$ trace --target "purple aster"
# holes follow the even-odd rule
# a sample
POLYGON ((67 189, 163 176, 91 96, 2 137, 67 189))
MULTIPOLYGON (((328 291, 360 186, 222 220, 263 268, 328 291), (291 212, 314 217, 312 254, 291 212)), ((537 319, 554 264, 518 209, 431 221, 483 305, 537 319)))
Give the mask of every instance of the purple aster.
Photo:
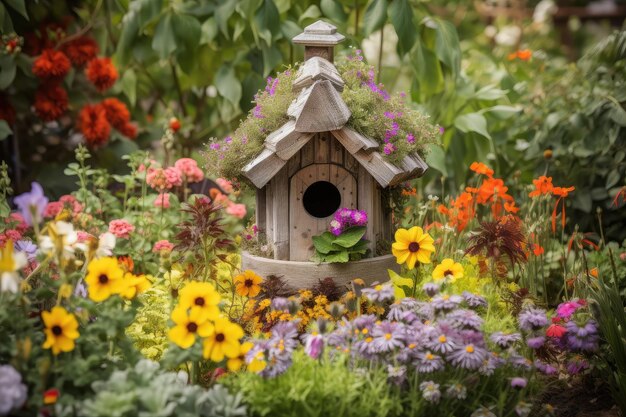
POLYGON ((459 383, 457 383, 449 386, 446 391, 446 396, 449 398, 455 399, 459 400, 464 399, 467 397, 467 390, 465 386, 459 383))
POLYGON ((567 363, 566 368, 569 374, 574 375, 575 375, 588 368, 589 366, 588 362, 581 357, 578 356, 573 359, 567 363))
POLYGON ((213 142, 215 143, 211 143, 209 147, 210 147, 211 150, 219 150, 221 146, 220 145, 219 143, 213 142))
POLYGON ((441 288, 439 284, 432 282, 428 282, 430 283, 425 283, 422 287, 423 291, 430 297, 432 297, 439 293, 440 289, 441 288))
POLYGON ((464 309, 457 309, 447 314, 446 318, 451 320, 452 324, 461 329, 466 328, 474 329, 478 331, 483 324, 484 320, 473 311, 464 309))
POLYGON ((374 303, 383 303, 387 301, 393 300, 394 296, 394 292, 393 287, 391 282, 387 282, 383 284, 377 284, 372 287, 363 289, 362 294, 370 301, 374 303))
POLYGON ((545 337, 543 336, 535 336, 537 337, 532 337, 527 339, 527 344, 530 348, 534 349, 538 349, 542 347, 544 345, 545 341, 545 337))
POLYGON ((400 323, 385 321, 374 327, 372 331, 374 349, 378 352, 387 352, 404 345, 404 326, 400 323))
POLYGON ((441 393, 439 389, 440 385, 432 381, 425 381, 420 384, 419 388, 422 392, 423 398, 427 401, 436 404, 440 401, 441 393))
POLYGON ((412 133, 408 133, 406 137, 406 141, 410 144, 414 144, 415 142, 415 138, 413 134, 412 133))
POLYGON ((484 360, 488 358, 488 353, 485 349, 473 344, 468 344, 460 346, 447 356, 453 365, 466 369, 476 370, 481 366, 484 360))
POLYGON ((434 335, 427 343, 427 346, 434 351, 440 353, 444 354, 452 352, 457 346, 453 338, 446 334, 442 332, 434 335))
POLYGON ((313 333, 315 334, 311 334, 305 335, 305 346, 304 350, 307 355, 314 359, 318 359, 322 353, 324 348, 324 340, 321 334, 313 333))
POLYGON ((462 296, 468 306, 471 308, 485 307, 487 306, 487 302, 485 298, 481 296, 474 294, 471 293, 467 291, 462 292, 462 296))
POLYGON ((441 370, 444 366, 443 359, 439 356, 434 354, 429 351, 424 352, 417 353, 416 368, 420 373, 430 373, 441 370))
POLYGON ((558 369, 551 365, 538 360, 535 360, 534 364, 536 369, 543 373, 547 375, 554 375, 558 373, 558 369))
POLYGON ((270 350, 274 349, 276 353, 289 352, 289 354, 299 345, 297 340, 298 336, 297 323, 292 321, 288 321, 286 322, 280 322, 273 326, 271 330, 271 336, 269 340, 270 350))
POLYGON ((494 352, 489 352, 487 359, 483 361, 483 362, 478 371, 481 375, 489 376, 493 374, 496 369, 501 366, 505 363, 504 359, 494 352))
POLYGON ((530 360, 513 350, 511 350, 508 357, 508 363, 512 365, 513 367, 528 370, 532 369, 532 363, 530 360))
POLYGON ((545 310, 540 309, 536 308, 529 308, 524 310, 519 314, 518 318, 519 324, 521 329, 526 331, 537 330, 542 328, 548 324, 548 319, 547 319, 545 310))
POLYGON ((371 331, 375 324, 378 320, 376 316, 371 314, 362 315, 355 318, 352 322, 355 328, 361 331, 364 329, 368 329, 368 331, 371 331))
POLYGON ((288 304, 289 304, 287 299, 283 297, 277 297, 271 300, 271 307, 273 310, 280 311, 284 311, 288 310, 288 304))
POLYGON ((431 300, 431 304, 435 310, 451 310, 457 307, 461 303, 462 299, 460 296, 456 295, 441 294, 436 296, 431 300))
POLYGON ((22 252, 26 254, 28 261, 31 261, 35 259, 36 254, 38 247, 32 242, 28 240, 20 240, 15 243, 15 250, 18 252, 22 252))
POLYGON ((584 326, 579 327, 577 323, 573 320, 566 323, 565 326, 567 330, 566 341, 567 339, 567 346, 572 350, 589 351, 593 351, 597 350, 599 337, 596 322, 590 319, 584 326))
POLYGON ((16 412, 23 406, 27 399, 28 395, 28 390, 26 386, 22 381, 22 376, 13 366, 6 364, 8 365, 0 365, 0 415, 4 416, 9 415, 12 410, 16 410, 16 412))
POLYGON ((262 109, 260 105, 258 104, 254 107, 253 112, 253 116, 256 118, 265 118, 265 117, 262 113, 262 109))
POLYGON ((526 378, 520 377, 516 377, 512 378, 510 383, 512 388, 522 389, 526 387, 527 383, 527 382, 526 378))
POLYGON ((49 201, 47 197, 43 194, 43 189, 40 184, 36 182, 31 182, 31 191, 19 195, 14 198, 14 203, 18 208, 26 223, 30 226, 41 221, 43 213, 49 201))
POLYGON ((401 365, 400 366, 396 366, 389 364, 387 368, 388 378, 393 384, 397 385, 401 385, 406 379, 406 367, 401 365))
POLYGON ((515 343, 521 340, 521 335, 518 333, 511 333, 495 332, 490 336, 490 340, 502 349, 506 349, 515 343))

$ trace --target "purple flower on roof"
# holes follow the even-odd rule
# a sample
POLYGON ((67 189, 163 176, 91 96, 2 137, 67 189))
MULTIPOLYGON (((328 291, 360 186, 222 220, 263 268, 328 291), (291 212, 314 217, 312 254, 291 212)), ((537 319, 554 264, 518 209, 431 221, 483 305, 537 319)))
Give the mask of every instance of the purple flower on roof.
POLYGON ((385 110, 384 115, 385 117, 392 120, 396 118, 397 117, 395 113, 386 111, 385 110))
POLYGON ((548 324, 545 310, 540 309, 536 308, 527 308, 520 313, 518 317, 519 324, 521 329, 527 331, 540 329, 548 324))
POLYGON ((522 389, 526 387, 527 383, 527 382, 526 378, 520 377, 515 377, 511 379, 511 387, 513 388, 522 389))
POLYGON ((372 287, 364 288, 361 293, 370 301, 374 303, 383 303, 387 301, 393 300, 394 294, 393 286, 391 282, 387 282, 383 284, 377 284, 372 287))
POLYGON ((396 149, 397 149, 395 145, 391 143, 387 143, 384 145, 383 152, 386 154, 384 155, 389 155, 396 151, 396 149))
POLYGON ((496 332, 490 335, 490 340, 498 346, 503 349, 507 349, 509 347, 513 344, 521 340, 521 335, 518 333, 510 333, 496 332))
POLYGON ((402 324, 398 323, 385 321, 374 327, 372 331, 373 343, 374 349, 378 352, 387 352, 404 345, 404 328, 402 324))
POLYGON ((210 147, 211 150, 215 150, 215 151, 219 150, 221 146, 220 145, 219 143, 215 142, 213 143, 211 143, 209 147, 210 147))
POLYGON ((441 393, 439 389, 440 385, 432 381, 425 381, 420 384, 419 388, 422 392, 422 397, 427 401, 436 404, 440 401, 441 393))
POLYGON ((443 360, 440 356, 436 355, 429 351, 418 353, 416 363, 416 369, 421 373, 430 373, 441 370, 444 366, 443 360))
POLYGON ((274 96, 279 80, 276 76, 276 78, 268 77, 267 79, 267 83, 265 89, 265 91, 269 93, 270 96, 274 96))
POLYGON ((479 295, 473 294, 467 291, 462 292, 462 296, 466 303, 470 308, 474 308, 483 307, 487 306, 487 302, 485 298, 479 295))
POLYGON ((226 144, 230 144, 232 142, 232 138, 231 136, 227 136, 224 140, 224 141, 226 144))
POLYGON ((432 297, 436 295, 440 290, 440 285, 436 283, 430 282, 429 283, 425 283, 422 288, 425 293, 430 297, 432 297))
POLYGON ((243 136, 241 139, 241 141, 243 144, 247 144, 248 140, 247 136, 243 136))
POLYGON ((444 134, 445 130, 446 129, 442 126, 439 127, 440 134, 444 134))
POLYGON ((412 133, 408 133, 406 137, 406 141, 410 144, 414 144, 415 142, 415 138, 413 134, 412 133))
POLYGON ((262 109, 260 105, 258 104, 254 107, 253 112, 253 116, 256 118, 265 118, 265 117, 262 113, 262 109))
POLYGON ((330 223, 330 230, 335 236, 339 236, 344 231, 350 227, 357 226, 366 226, 368 221, 367 213, 363 210, 359 210, 346 208, 340 208, 334 215, 333 219, 330 223))
POLYGON ((466 369, 477 370, 488 357, 488 353, 484 348, 471 344, 464 344, 452 351, 448 356, 448 358, 453 365, 466 369))
POLYGON ((49 201, 47 197, 43 194, 43 189, 40 184, 36 182, 31 182, 31 191, 19 195, 14 198, 14 202, 22 215, 26 223, 31 226, 35 223, 39 223, 43 217, 43 213, 49 201))

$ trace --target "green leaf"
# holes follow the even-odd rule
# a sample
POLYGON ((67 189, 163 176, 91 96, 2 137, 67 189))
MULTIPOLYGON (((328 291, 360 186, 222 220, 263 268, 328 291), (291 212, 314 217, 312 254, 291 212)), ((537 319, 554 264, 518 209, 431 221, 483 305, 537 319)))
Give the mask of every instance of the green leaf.
POLYGON ((218 29, 215 17, 211 17, 202 24, 201 28, 201 32, 200 45, 208 44, 214 40, 217 35, 218 29))
POLYGON ((189 52, 195 51, 198 47, 202 32, 201 26, 198 20, 193 16, 181 14, 174 14, 172 17, 172 26, 176 39, 176 43, 179 47, 182 46, 189 52))
POLYGON ((366 9, 365 14, 363 20, 363 28, 364 36, 367 36, 376 31, 382 28, 387 18, 387 6, 388 8, 387 0, 372 0, 366 9))
POLYGON ((480 110, 480 113, 489 113, 499 120, 506 120, 521 112, 523 108, 518 107, 503 105, 495 105, 497 106, 490 107, 480 110))
POLYGON ((403 277, 396 273, 394 270, 387 269, 389 276, 394 288, 394 296, 396 300, 404 298, 407 296, 404 288, 412 289, 414 283, 412 279, 403 277))
POLYGON ((271 73, 274 68, 280 64, 283 60, 282 54, 276 45, 272 45, 270 48, 264 45, 261 47, 263 58, 263 74, 265 78, 271 73))
POLYGON ((426 162, 428 166, 434 168, 447 178, 449 176, 447 171, 446 164, 446 154, 444 150, 441 146, 435 145, 434 144, 429 146, 428 151, 426 154, 426 162))
POLYGON ((224 64, 219 69, 215 77, 215 84, 219 94, 225 98, 235 106, 237 106, 242 94, 242 87, 236 76, 232 66, 224 64))
POLYGON ((133 47, 141 29, 151 22, 160 14, 162 7, 162 0, 138 0, 130 3, 128 11, 123 18, 122 23, 122 31, 116 49, 116 60, 119 66, 125 66, 130 58, 133 47))
POLYGON ((267 43, 267 45, 272 45, 272 41, 280 32, 280 18, 278 10, 272 0, 264 0, 263 3, 255 15, 255 22, 259 30, 259 36, 263 38, 267 43), (268 37, 267 33, 271 34, 268 37))
POLYGON ((136 95, 137 77, 135 72, 132 68, 125 71, 120 81, 121 91, 125 94, 129 101, 132 107, 134 107, 136 103, 136 95))
POLYGON ((444 78, 440 63, 434 53, 426 48, 420 38, 418 38, 410 54, 410 58, 419 88, 425 95, 433 95, 442 91, 444 87, 444 78))
POLYGON ((301 23, 308 19, 317 19, 321 16, 321 12, 318 6, 316 5, 310 5, 299 17, 297 22, 301 23))
POLYGON ((317 252, 324 255, 330 253, 334 249, 332 245, 335 237, 329 232, 327 231, 318 236, 312 236, 312 240, 317 252))
POLYGON ((487 85, 476 92, 473 97, 479 100, 496 100, 506 96, 508 90, 502 90, 493 85, 487 85))
POLYGON ((0 8, 1 6, 0 13, 1 11, 0 16, 2 16, 2 21, 0 22, 2 25, 2 32, 7 33, 9 33, 14 31, 13 24, 10 15, 6 10, 3 4, 0 3, 0 8))
POLYGON ((176 49, 176 38, 173 26, 173 19, 172 14, 166 14, 164 18, 160 20, 155 30, 152 45, 153 50, 158 53, 159 57, 162 59, 167 59, 176 49))
POLYGON ((13 133, 7 122, 4 120, 0 120, 0 140, 3 140, 13 133))
POLYGON ((350 248, 357 244, 366 233, 366 226, 354 226, 350 227, 341 233, 341 235, 337 236, 333 242, 334 244, 344 248, 350 248))
POLYGON ((16 63, 11 55, 5 55, 0 57, 0 90, 8 87, 13 81, 15 77, 16 73, 16 63))
POLYGON ((227 39, 229 38, 228 25, 228 20, 234 12, 237 4, 237 0, 228 0, 220 2, 220 3, 215 12, 215 17, 221 31, 227 39))
POLYGON ((401 55, 411 50, 416 41, 418 32, 413 20, 414 17, 412 8, 407 0, 393 0, 389 10, 392 23, 398 36, 398 44, 401 55))
POLYGON ((321 10, 325 16, 337 22, 345 22, 348 17, 344 10, 342 5, 336 0, 321 0, 320 5, 321 10))
POLYGON ((7 4, 21 15, 27 20, 29 20, 29 19, 24 0, 4 0, 6 4, 7 4))
POLYGON ((323 262, 334 263, 345 263, 349 261, 349 255, 347 251, 340 251, 342 252, 337 252, 326 255, 322 257, 323 261, 323 262))
POLYGON ((281 31, 284 37, 288 39, 291 39, 302 32, 303 30, 297 23, 291 20, 286 20, 281 23, 281 31))
POLYGON ((608 175, 606 181, 606 187, 607 189, 612 187, 618 183, 620 181, 621 177, 618 170, 617 169, 613 169, 608 175))
POLYGON ((465 133, 470 132, 475 132, 489 139, 492 139, 487 130, 487 123, 486 119, 482 114, 478 113, 469 113, 458 116, 455 120, 454 124, 458 129, 465 133))
POLYGON ((433 19, 436 26, 435 41, 435 52, 437 56, 452 72, 455 76, 460 72, 461 52, 458 36, 456 29, 452 23, 439 19, 433 19))

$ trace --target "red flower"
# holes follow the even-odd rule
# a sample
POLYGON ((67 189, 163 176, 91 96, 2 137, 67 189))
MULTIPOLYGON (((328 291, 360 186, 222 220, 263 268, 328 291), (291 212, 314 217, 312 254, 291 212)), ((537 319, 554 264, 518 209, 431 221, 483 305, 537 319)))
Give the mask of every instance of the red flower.
POLYGON ((85 105, 80 111, 79 116, 78 125, 88 145, 93 146, 99 146, 104 144, 108 141, 111 130, 111 126, 106 117, 106 112, 103 106, 99 105, 85 105))
POLYGON ((180 129, 181 125, 180 121, 176 118, 175 119, 174 117, 170 119, 169 124, 170 129, 175 133, 180 129))
POLYGON ((47 83, 40 85, 35 95, 35 101, 34 106, 37 116, 44 121, 52 121, 57 119, 67 111, 68 107, 68 94, 60 85, 47 83))
POLYGON ((117 129, 123 135, 129 138, 130 139, 135 139, 137 135, 137 128, 134 124, 130 123, 127 123, 117 129))
POLYGON ((16 113, 14 108, 10 102, 5 94, 0 93, 0 120, 5 120, 10 127, 15 123, 16 113))
POLYGON ((556 324, 551 324, 546 331, 546 336, 556 338, 560 338, 567 332, 566 328, 560 325, 556 324))
POLYGON ((92 37, 85 36, 81 37, 65 43, 62 47, 62 49, 74 66, 82 66, 84 65, 96 57, 99 51, 98 45, 92 37))
POLYGON ((528 194, 531 197, 537 197, 543 195, 550 194, 553 190, 552 177, 541 176, 537 179, 532 179, 535 186, 535 190, 528 194))
POLYGON ((45 391, 43 395, 44 399, 44 404, 48 405, 56 403, 59 396, 59 390, 55 389, 49 389, 45 391))
POLYGON ((105 111, 107 120, 118 130, 122 131, 121 130, 124 126, 130 122, 130 113, 127 108, 125 104, 119 100, 115 98, 108 98, 103 100, 101 104, 105 111))
POLYGON ((537 244, 533 244, 533 252, 535 256, 539 256, 545 253, 545 251, 543 247, 541 245, 537 244))
POLYGON ((71 65, 70 61, 64 53, 53 49, 45 49, 42 53, 34 62, 32 68, 33 74, 43 80, 61 80, 66 76, 70 69, 71 65))
POLYGON ((105 57, 103 58, 93 58, 88 64, 86 70, 86 75, 90 82, 92 82, 100 92, 104 91, 112 87, 118 78, 118 74, 116 69, 112 63, 110 58, 105 57))
POLYGON ((470 166, 470 170, 471 170, 477 173, 485 175, 491 178, 495 172, 483 163, 479 162, 473 162, 470 166))

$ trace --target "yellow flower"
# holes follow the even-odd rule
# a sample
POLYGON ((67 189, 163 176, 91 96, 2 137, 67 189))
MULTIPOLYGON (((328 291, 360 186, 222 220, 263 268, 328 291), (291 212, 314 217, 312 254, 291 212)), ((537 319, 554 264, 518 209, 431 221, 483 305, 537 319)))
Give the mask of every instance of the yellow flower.
POLYGON ((124 289, 123 278, 123 271, 118 265, 116 258, 112 257, 103 257, 90 262, 88 266, 88 273, 85 280, 88 286, 88 290, 90 299, 96 302, 104 301, 114 294, 118 294, 124 289))
POLYGON ((56 306, 50 311, 43 311, 42 316, 45 326, 46 340, 43 345, 46 350, 51 348, 54 355, 57 355, 61 352, 68 352, 73 350, 75 346, 74 340, 79 337, 78 327, 78 323, 75 316, 67 311, 62 307, 56 306))
POLYGON ((215 320, 215 325, 214 332, 204 340, 203 357, 216 362, 222 361, 225 357, 234 358, 240 355, 240 345, 239 341, 244 335, 243 329, 237 324, 233 323, 226 319, 220 317, 215 320))
POLYGON ((456 262, 452 259, 446 257, 440 264, 436 266, 432 273, 432 277, 437 281, 442 280, 449 276, 452 277, 452 281, 459 278, 463 278, 464 271, 463 267, 460 263, 456 262))
POLYGON ((145 275, 135 275, 129 272, 125 273, 123 283, 124 287, 121 293, 122 297, 129 299, 133 299, 135 296, 144 292, 151 287, 151 283, 146 277, 145 275))
POLYGON ((247 367, 248 371, 256 373, 261 372, 266 367, 267 363, 265 359, 265 355, 263 350, 259 350, 254 356, 250 362, 247 367))
POLYGON ((253 347, 253 343, 249 342, 245 342, 240 345, 239 353, 240 351, 239 356, 233 358, 229 358, 227 362, 227 367, 230 371, 235 372, 241 368, 245 362, 245 354, 253 347))
POLYGON ((234 278, 234 282, 236 287, 236 291, 238 295, 252 298, 258 295, 261 289, 260 285, 264 279, 250 270, 245 270, 244 272, 238 275, 234 278))
POLYGON ((60 297, 65 299, 69 298, 72 294, 73 290, 72 286, 68 284, 62 284, 59 289, 58 293, 60 297))
POLYGON ((186 309, 196 307, 201 309, 206 313, 208 320, 213 320, 219 316, 219 310, 218 305, 221 299, 220 295, 215 289, 212 284, 203 282, 192 281, 179 291, 179 305, 186 309))
POLYGON ((196 335, 203 337, 209 337, 214 331, 214 327, 208 320, 208 313, 200 307, 193 307, 187 315, 187 308, 180 305, 173 310, 171 318, 177 326, 170 329, 168 333, 169 339, 183 349, 187 349, 195 343, 196 335))
POLYGON ((413 269, 417 262, 427 264, 431 262, 430 257, 435 250, 433 244, 434 240, 431 236, 423 231, 421 227, 415 226, 410 229, 398 229, 395 234, 395 241, 392 245, 392 253, 397 259, 397 264, 402 264, 406 263, 409 269, 413 269))
POLYGON ((20 278, 17 272, 27 264, 27 258, 25 254, 21 252, 14 252, 14 245, 12 241, 8 240, 0 251, 0 292, 8 291, 9 292, 16 293, 18 290, 20 282, 20 278))

